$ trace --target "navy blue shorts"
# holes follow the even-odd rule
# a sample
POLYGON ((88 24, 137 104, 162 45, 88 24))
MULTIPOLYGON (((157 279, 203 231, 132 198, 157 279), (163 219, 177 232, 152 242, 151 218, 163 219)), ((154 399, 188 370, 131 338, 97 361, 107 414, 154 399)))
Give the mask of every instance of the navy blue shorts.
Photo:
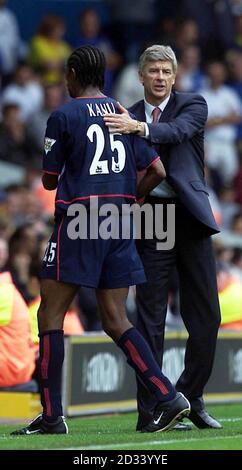
POLYGON ((65 215, 56 220, 54 230, 48 243, 45 255, 43 259, 41 274, 41 278, 48 279, 53 279, 61 282, 68 283, 95 288, 121 288, 146 282, 143 266, 136 249, 135 242, 133 239, 111 239, 104 240, 99 237, 98 239, 82 239, 78 238, 74 240, 69 237, 67 231, 67 226, 71 219, 65 215))

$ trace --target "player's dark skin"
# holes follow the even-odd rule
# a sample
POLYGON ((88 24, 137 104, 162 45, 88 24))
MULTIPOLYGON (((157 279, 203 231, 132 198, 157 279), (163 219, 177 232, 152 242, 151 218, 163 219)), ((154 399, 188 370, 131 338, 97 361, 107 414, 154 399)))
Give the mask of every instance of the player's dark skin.
MULTIPOLYGON (((49 279, 43 279, 41 282, 41 301, 38 313, 38 318, 39 332, 62 329, 65 315, 74 297, 79 289, 77 285, 59 282, 49 279)), ((116 289, 96 289, 96 293, 103 329, 114 341, 118 340, 124 332, 133 326, 127 318, 125 306, 128 293, 128 288, 120 288, 116 289)), ((147 194, 165 178, 165 171, 162 162, 158 161, 149 167, 146 174, 139 183, 137 190, 137 197, 140 198, 147 194)), ((70 95, 72 98, 84 96, 102 96, 101 92, 98 88, 90 86, 84 89, 79 87, 81 86, 76 78, 74 69, 69 69, 66 74, 67 87, 70 95)), ((58 182, 58 176, 44 173, 42 180, 44 188, 48 190, 53 190, 57 188, 58 182)))

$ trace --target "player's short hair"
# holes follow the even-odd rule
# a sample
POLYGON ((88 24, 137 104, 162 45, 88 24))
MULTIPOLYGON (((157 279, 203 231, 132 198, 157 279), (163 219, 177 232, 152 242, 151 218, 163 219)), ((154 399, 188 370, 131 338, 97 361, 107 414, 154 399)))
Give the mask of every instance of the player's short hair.
POLYGON ((173 50, 170 46, 158 45, 153 45, 144 50, 146 51, 144 51, 141 55, 139 61, 139 70, 141 73, 143 69, 146 64, 146 63, 159 60, 164 61, 170 61, 172 65, 173 72, 176 73, 177 71, 177 61, 176 56, 173 50))
POLYGON ((82 87, 84 88, 90 85, 97 87, 102 90, 104 85, 104 78, 106 63, 105 57, 102 51, 96 47, 88 46, 83 46, 73 51, 67 62, 67 66, 70 70, 72 67, 75 71, 77 79, 82 87))

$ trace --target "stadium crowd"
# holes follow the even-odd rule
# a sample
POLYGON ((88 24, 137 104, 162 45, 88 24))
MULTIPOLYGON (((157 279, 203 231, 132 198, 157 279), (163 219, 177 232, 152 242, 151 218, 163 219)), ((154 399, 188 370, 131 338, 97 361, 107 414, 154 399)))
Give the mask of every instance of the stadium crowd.
MULTIPOLYGON (((181 0, 169 2, 155 0, 123 1, 108 0, 100 2, 108 13, 108 21, 103 25, 92 1, 89 8, 80 12, 79 30, 75 31, 75 40, 70 45, 65 38, 65 18, 54 14, 49 14, 40 19, 39 27, 28 44, 20 38, 19 20, 4 0, 0 0, 0 292, 0 388, 17 386, 30 381, 33 373, 38 340, 36 315, 39 301, 39 275, 40 265, 53 224, 55 191, 47 192, 42 188, 41 175, 43 143, 47 119, 51 112, 67 100, 63 73, 66 59, 74 48, 86 44, 100 47, 106 55, 107 67, 105 93, 116 98, 123 106, 128 107, 143 97, 143 89, 138 79, 138 57, 144 48, 153 44, 170 44, 180 59, 175 89, 186 92, 197 92, 204 96, 208 105, 208 117, 205 140, 207 181, 210 200, 216 220, 221 228, 221 233, 213 237, 217 264, 217 275, 222 317, 222 328, 242 329, 242 0, 181 0), (19 357, 14 357, 11 351, 19 351, 19 357), (11 363, 10 374, 5 373, 11 363)), ((66 318, 65 334, 80 334, 84 331, 100 330, 100 325, 94 291, 82 287, 66 318)), ((182 328, 179 312, 177 277, 175 271, 171 281, 169 309, 167 319, 167 328, 182 328)), ((130 316, 135 315, 135 289, 131 289, 127 306, 130 316)))

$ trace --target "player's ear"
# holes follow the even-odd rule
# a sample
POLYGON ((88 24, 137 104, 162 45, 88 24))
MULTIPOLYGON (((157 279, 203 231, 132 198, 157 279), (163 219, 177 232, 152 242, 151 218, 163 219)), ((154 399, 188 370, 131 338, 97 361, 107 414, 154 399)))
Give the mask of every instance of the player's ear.
POLYGON ((76 72, 74 68, 71 68, 71 74, 74 79, 76 79, 76 72))
POLYGON ((139 71, 138 74, 140 83, 143 85, 143 76, 142 71, 139 71))

